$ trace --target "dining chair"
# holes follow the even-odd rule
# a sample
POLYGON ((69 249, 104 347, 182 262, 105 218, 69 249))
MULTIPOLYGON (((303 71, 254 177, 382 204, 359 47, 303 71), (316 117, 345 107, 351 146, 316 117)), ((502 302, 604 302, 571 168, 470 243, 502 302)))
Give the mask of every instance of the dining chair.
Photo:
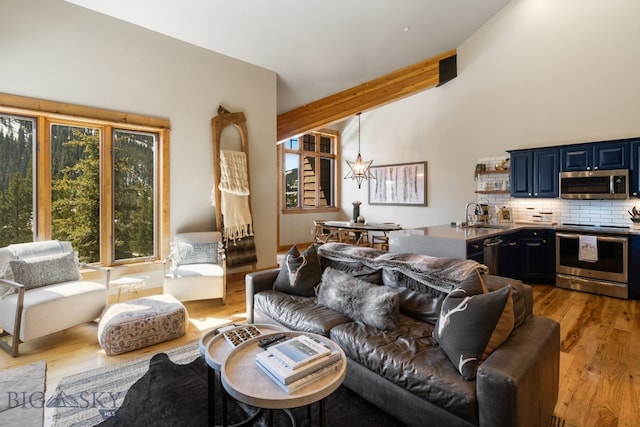
POLYGON ((325 225, 325 221, 321 220, 314 220, 315 232, 315 243, 321 244, 329 242, 342 242, 342 238, 341 233, 338 229, 333 227, 329 227, 325 225))

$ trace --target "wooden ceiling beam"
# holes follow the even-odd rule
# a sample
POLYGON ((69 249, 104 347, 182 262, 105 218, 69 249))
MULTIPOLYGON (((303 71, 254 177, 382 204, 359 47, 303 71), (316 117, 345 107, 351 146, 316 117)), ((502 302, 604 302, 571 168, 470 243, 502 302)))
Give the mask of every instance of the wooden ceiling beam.
POLYGON ((366 111, 430 88, 441 85, 457 76, 456 61, 456 51, 455 49, 392 72, 383 76, 281 114, 277 118, 277 139, 280 141, 341 121, 358 113, 366 111))

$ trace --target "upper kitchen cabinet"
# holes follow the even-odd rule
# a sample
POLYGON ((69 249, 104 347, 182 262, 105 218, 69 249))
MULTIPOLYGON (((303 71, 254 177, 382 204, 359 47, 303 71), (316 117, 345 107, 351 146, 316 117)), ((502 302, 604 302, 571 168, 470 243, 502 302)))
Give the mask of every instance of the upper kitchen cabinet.
POLYGON ((628 169, 630 162, 629 148, 630 148, 628 139, 616 141, 578 144, 560 147, 561 163, 561 171, 567 171, 611 170, 616 169, 628 169))
POLYGON ((559 193, 559 183, 558 185, 560 162, 559 160, 560 154, 559 148, 547 148, 541 149, 518 150, 510 151, 511 175, 511 197, 528 197, 551 198, 558 197, 559 193))
POLYGON ((631 160, 630 164, 629 179, 630 183, 629 188, 630 196, 635 197, 640 197, 640 138, 636 138, 629 141, 630 146, 631 160))

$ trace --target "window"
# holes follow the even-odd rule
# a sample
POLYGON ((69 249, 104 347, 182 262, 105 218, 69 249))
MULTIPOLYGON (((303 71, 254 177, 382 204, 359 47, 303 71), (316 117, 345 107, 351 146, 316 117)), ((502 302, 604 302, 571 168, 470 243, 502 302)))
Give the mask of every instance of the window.
POLYGON ((168 124, 166 120, 71 106, 74 113, 81 111, 87 115, 64 115, 18 108, 0 107, 0 156, 3 160, 0 170, 0 246, 36 240, 57 239, 71 241, 83 262, 111 265, 159 258, 168 223, 162 208, 167 202, 168 163, 164 166, 162 161, 168 154, 168 124), (103 119, 112 116, 114 121, 103 119))
POLYGON ((285 212, 299 212, 305 210, 335 209, 337 202, 336 178, 337 174, 336 167, 337 161, 336 157, 338 141, 338 133, 322 130, 305 134, 299 137, 292 138, 279 145, 281 152, 282 172, 282 201, 285 212))

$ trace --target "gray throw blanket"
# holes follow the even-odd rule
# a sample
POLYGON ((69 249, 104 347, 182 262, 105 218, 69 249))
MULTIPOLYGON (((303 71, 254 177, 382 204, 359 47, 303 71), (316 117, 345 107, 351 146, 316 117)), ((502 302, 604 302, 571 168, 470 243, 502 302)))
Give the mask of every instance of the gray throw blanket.
POLYGON ((318 247, 318 254, 322 257, 335 261, 359 262, 368 267, 374 269, 384 268, 388 270, 395 270, 415 280, 425 283, 438 290, 447 293, 456 287, 471 273, 477 271, 481 273, 488 273, 488 268, 484 265, 472 260, 437 257, 417 254, 402 254, 390 253, 370 248, 359 247, 342 243, 327 243, 318 247))

